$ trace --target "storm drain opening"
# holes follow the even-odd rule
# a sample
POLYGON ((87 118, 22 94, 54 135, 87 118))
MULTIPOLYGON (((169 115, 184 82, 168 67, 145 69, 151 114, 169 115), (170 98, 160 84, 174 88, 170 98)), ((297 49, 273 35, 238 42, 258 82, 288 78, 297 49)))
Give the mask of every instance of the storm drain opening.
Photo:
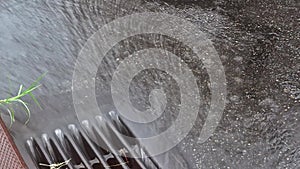
POLYGON ((115 118, 104 118, 101 116, 96 116, 94 121, 87 120, 82 121, 82 125, 69 124, 63 128, 59 128, 53 131, 53 133, 45 133, 38 137, 31 137, 26 142, 26 147, 37 168, 42 169, 56 168, 65 169, 112 169, 158 169, 159 167, 155 162, 138 143, 129 143, 123 138, 122 134, 133 136, 129 130, 116 115, 111 115, 115 118), (100 145, 105 145, 107 149, 102 148, 100 145))

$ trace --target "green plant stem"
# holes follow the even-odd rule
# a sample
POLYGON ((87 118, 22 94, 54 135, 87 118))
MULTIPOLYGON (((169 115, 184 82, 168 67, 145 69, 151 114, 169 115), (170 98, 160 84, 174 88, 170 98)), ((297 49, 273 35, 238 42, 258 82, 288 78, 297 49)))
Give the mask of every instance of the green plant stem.
POLYGON ((10 127, 15 120, 15 112, 13 108, 13 103, 17 103, 21 104, 25 111, 27 115, 27 119, 25 123, 26 125, 29 121, 30 117, 30 110, 27 103, 21 99, 26 96, 29 95, 38 106, 39 107, 41 108, 40 104, 32 93, 35 90, 40 87, 39 82, 46 74, 45 72, 43 75, 39 77, 36 81, 31 84, 27 89, 23 90, 23 85, 20 85, 18 92, 16 95, 9 98, 0 100, 0 107, 4 108, 8 112, 10 116, 11 122, 10 127))

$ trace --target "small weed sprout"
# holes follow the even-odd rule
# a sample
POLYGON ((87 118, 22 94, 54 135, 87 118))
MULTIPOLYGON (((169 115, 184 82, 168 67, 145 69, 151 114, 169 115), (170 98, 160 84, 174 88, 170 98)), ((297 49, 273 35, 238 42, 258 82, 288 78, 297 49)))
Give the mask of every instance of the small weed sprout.
POLYGON ((28 87, 25 90, 23 85, 20 85, 18 92, 16 95, 6 99, 0 100, 0 107, 7 111, 8 114, 9 112, 10 120, 10 128, 15 121, 15 111, 13 107, 15 103, 21 104, 26 113, 27 119, 25 123, 26 124, 29 122, 31 113, 27 103, 23 100, 22 101, 23 97, 29 95, 37 105, 37 106, 41 108, 40 104, 32 93, 35 90, 40 86, 39 82, 40 82, 42 78, 47 74, 45 73, 41 76, 28 87))
POLYGON ((125 162, 113 165, 109 165, 108 167, 111 168, 112 167, 123 166, 121 165, 129 163, 128 159, 126 155, 126 149, 122 149, 119 151, 122 155, 123 153, 124 158, 125 156, 126 161, 125 162))
POLYGON ((50 167, 50 169, 59 169, 64 166, 68 165, 71 160, 71 159, 68 160, 61 163, 56 164, 52 164, 48 165, 50 164, 46 164, 40 163, 39 165, 41 166, 50 167))

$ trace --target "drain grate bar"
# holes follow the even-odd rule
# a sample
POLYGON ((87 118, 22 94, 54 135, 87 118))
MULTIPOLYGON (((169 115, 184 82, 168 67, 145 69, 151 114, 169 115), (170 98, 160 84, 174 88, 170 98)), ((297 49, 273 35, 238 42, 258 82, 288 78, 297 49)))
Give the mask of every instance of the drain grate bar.
POLYGON ((136 159, 136 161, 142 169, 147 169, 147 168, 140 159, 139 159, 137 154, 133 150, 127 142, 121 135, 113 124, 109 121, 107 123, 110 128, 122 143, 127 150, 128 150, 132 157, 136 159))
POLYGON ((84 139, 85 139, 92 150, 93 151, 100 162, 105 168, 105 169, 109 169, 110 168, 108 164, 99 151, 94 144, 90 139, 85 133, 86 132, 83 132, 80 128, 82 136, 84 139))
POLYGON ((157 165, 149 158, 137 158, 139 153, 144 155, 145 153, 138 143, 128 143, 122 136, 122 134, 129 135, 131 134, 127 127, 122 122, 116 114, 110 112, 110 118, 100 116, 96 116, 91 122, 86 120, 82 122, 82 126, 77 126, 74 124, 70 124, 65 128, 54 130, 54 134, 42 134, 41 137, 32 137, 26 141, 27 149, 38 169, 45 169, 50 167, 42 166, 40 165, 41 163, 46 165, 62 163, 71 159, 69 163, 65 166, 61 167, 61 169, 84 169, 82 168, 91 169, 158 169, 157 165), (105 150, 93 141, 98 141, 102 144, 105 144, 108 150, 105 150), (130 154, 130 158, 126 157, 130 154))
POLYGON ((119 163, 124 169, 129 169, 129 168, 126 163, 128 162, 124 162, 124 160, 119 157, 121 156, 118 156, 115 154, 119 154, 117 152, 110 143, 106 137, 100 130, 97 126, 94 126, 94 128, 96 131, 100 136, 106 145, 108 146, 109 150, 110 151, 114 154, 117 156, 115 156, 116 159, 119 163))
MULTIPOLYGON (((54 154, 57 154, 59 157, 59 154, 62 158, 55 162, 65 161, 69 160, 68 156, 66 154, 59 144, 56 139, 52 139, 54 145, 57 149, 57 153, 54 154)), ((67 165, 69 169, 75 169, 74 164, 73 166, 72 162, 69 162, 67 165)))
MULTIPOLYGON (((60 155, 67 157, 67 161, 68 159, 72 159, 71 160, 69 164, 73 167, 71 168, 79 168, 75 166, 82 164, 80 163, 82 162, 76 159, 78 159, 77 155, 78 157, 77 153, 75 156, 75 153, 73 149, 71 147, 70 143, 68 142, 68 138, 66 137, 61 129, 56 129, 55 131, 55 135, 58 141, 58 145, 62 146, 62 154, 60 155), (75 158, 76 156, 77 158, 75 158)), ((60 163, 62 161, 60 161, 56 163, 60 163)), ((65 158, 64 160, 66 161, 65 158)))
MULTIPOLYGON (((119 117, 116 112, 112 111, 108 113, 112 119, 113 120, 106 120, 106 122, 108 126, 111 130, 117 137, 121 142, 127 150, 128 150, 132 157, 136 159, 136 161, 142 169, 146 169, 148 168, 155 169, 160 168, 156 164, 151 158, 147 158, 147 156, 144 150, 139 146, 138 150, 139 152, 134 151, 134 150, 127 141, 123 138, 122 134, 127 135, 131 135, 132 137, 132 133, 129 132, 127 127, 122 127, 125 126, 121 119, 119 117), (137 153, 144 158, 140 159, 137 153)), ((134 143, 137 144, 139 143, 134 143)))
POLYGON ((74 139, 68 134, 70 133, 65 133, 66 138, 68 139, 71 145, 74 149, 77 154, 83 163, 86 168, 88 169, 92 169, 92 167, 86 157, 80 149, 78 145, 76 144, 74 139))

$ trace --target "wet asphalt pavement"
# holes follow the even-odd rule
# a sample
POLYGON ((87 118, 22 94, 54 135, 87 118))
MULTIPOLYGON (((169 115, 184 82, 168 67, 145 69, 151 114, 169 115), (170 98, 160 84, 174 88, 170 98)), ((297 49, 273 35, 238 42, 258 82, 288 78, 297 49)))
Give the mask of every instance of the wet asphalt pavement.
MULTIPOLYGON (((5 0, 0 5, 0 86, 1 96, 6 95, 10 88, 16 91, 20 84, 29 85, 33 80, 44 72, 49 72, 42 82, 43 86, 35 93, 41 102, 43 111, 33 105, 31 122, 26 126, 22 125, 24 118, 21 114, 17 115, 17 121, 11 132, 20 148, 25 139, 46 132, 50 132, 60 126, 77 121, 72 101, 72 75, 76 59, 80 50, 89 37, 104 25, 118 17, 138 12, 162 12, 181 17, 195 24, 212 42, 219 55, 225 70, 228 91, 226 106, 221 121, 213 135, 207 142, 201 143, 197 140, 207 115, 205 111, 209 105, 210 93, 208 83, 208 76, 202 63, 193 56, 190 49, 182 45, 174 46, 174 39, 158 35, 151 35, 131 37, 117 45, 107 54, 98 71, 96 79, 96 94, 98 103, 104 113, 115 109, 110 92, 110 83, 114 71, 120 62, 130 53, 148 47, 164 47, 175 53, 188 64, 197 79, 197 83, 203 94, 203 104, 195 125, 186 138, 181 141, 172 151, 179 154, 189 169, 204 168, 264 168, 268 169, 279 168, 295 169, 300 168, 300 23, 299 2, 291 0, 284 2, 273 0, 260 1, 218 0, 207 2, 203 0, 197 1, 168 1, 141 1, 137 0, 123 1, 83 1, 69 0, 65 1, 5 0)), ((165 72, 154 70, 146 70, 133 79, 130 91, 131 101, 140 111, 146 109, 150 103, 148 98, 150 91, 156 88, 164 88, 168 102, 163 116, 151 125, 157 133, 164 131, 171 125, 179 111, 180 98, 176 82, 165 72)), ((164 168, 173 162, 166 159, 164 168)))

